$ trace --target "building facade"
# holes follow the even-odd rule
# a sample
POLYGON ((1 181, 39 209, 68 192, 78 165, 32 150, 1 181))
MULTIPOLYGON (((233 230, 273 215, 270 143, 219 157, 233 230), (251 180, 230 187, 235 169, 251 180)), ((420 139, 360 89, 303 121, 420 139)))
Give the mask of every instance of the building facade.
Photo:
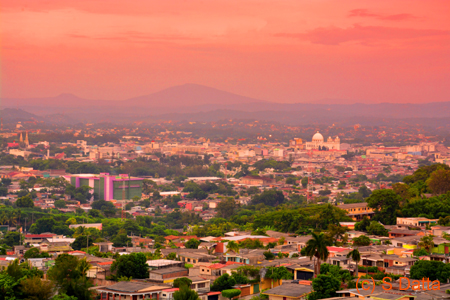
POLYGON ((306 150, 340 150, 340 140, 338 136, 334 139, 330 137, 325 141, 323 136, 318 131, 312 138, 312 142, 306 142, 305 145, 306 150))
POLYGON ((113 200, 131 199, 135 196, 142 197, 142 192, 143 178, 130 177, 126 174, 115 175, 111 175, 108 173, 100 173, 99 175, 91 174, 81 174, 64 176, 64 178, 77 188, 83 186, 88 186, 92 188, 92 193, 96 192, 99 196, 99 199, 108 201, 113 200))

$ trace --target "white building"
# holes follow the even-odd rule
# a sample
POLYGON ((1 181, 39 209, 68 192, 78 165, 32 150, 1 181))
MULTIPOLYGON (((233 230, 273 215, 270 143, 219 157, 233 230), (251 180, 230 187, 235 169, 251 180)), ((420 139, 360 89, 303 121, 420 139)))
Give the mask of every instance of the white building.
POLYGON ((340 140, 338 136, 334 139, 330 137, 325 141, 323 136, 318 131, 312 138, 312 142, 306 142, 305 145, 307 150, 340 150, 340 140))

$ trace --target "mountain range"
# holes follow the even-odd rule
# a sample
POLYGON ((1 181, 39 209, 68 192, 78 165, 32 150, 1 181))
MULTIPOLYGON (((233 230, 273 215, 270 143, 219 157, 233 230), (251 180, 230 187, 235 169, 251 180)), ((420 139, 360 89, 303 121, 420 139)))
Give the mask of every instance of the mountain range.
MULTIPOLYGON (((372 104, 352 103, 343 104, 343 100, 326 99, 315 103, 275 103, 243 96, 196 84, 186 84, 169 88, 152 94, 118 101, 114 101, 91 99, 84 99, 71 94, 62 94, 56 97, 19 99, 11 98, 1 98, 1 108, 13 108, 22 110, 40 117, 64 115, 67 119, 76 122, 85 122, 114 121, 121 122, 171 120, 202 121, 229 118, 239 118, 269 120, 292 124, 351 122, 377 122, 388 119, 419 119, 450 118, 450 102, 438 102, 422 104, 407 104, 385 103, 372 104)), ((8 114, 2 110, 2 115, 8 114)))

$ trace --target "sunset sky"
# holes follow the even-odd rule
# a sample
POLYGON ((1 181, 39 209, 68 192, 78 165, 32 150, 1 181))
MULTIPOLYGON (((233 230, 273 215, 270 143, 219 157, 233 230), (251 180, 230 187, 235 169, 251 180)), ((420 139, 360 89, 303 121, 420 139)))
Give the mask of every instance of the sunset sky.
POLYGON ((162 0, 0 0, 1 97, 44 97, 67 93, 90 99, 119 100, 152 93, 171 86, 189 83, 200 84, 255 98, 278 102, 312 102, 324 99, 339 99, 343 102, 421 102, 450 101, 450 0, 391 0, 387 1, 343 0, 162 0))

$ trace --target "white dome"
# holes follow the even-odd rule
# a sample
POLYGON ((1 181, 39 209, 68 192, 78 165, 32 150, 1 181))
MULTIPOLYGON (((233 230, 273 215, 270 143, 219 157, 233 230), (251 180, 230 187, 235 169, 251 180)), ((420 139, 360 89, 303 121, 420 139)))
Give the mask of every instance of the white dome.
POLYGON ((319 140, 322 141, 324 140, 323 135, 318 132, 314 134, 312 138, 313 141, 319 140))

